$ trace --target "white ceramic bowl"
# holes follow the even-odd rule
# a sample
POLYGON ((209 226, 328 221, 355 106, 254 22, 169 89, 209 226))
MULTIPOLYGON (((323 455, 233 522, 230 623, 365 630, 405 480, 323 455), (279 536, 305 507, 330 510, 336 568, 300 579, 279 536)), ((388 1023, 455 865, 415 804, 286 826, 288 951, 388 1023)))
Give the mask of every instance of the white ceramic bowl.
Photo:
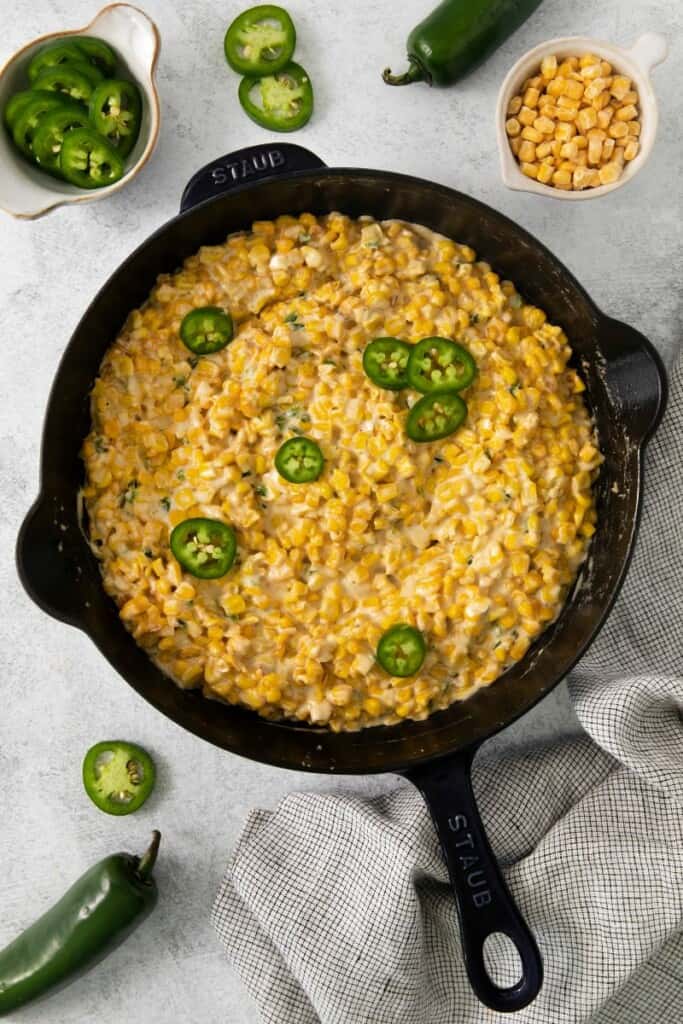
POLYGON ((561 200, 578 201, 596 198, 623 186, 636 175, 648 159, 654 144, 658 121, 657 103, 650 79, 650 70, 666 58, 669 49, 665 37, 657 33, 647 33, 639 38, 629 50, 598 40, 581 36, 556 38, 538 45, 529 51, 511 68, 500 89, 496 111, 496 127, 503 182, 511 189, 539 194, 561 200), (625 165, 621 176, 615 183, 577 191, 564 190, 540 183, 523 174, 511 149, 505 129, 509 101, 518 91, 522 83, 538 69, 544 57, 554 53, 559 59, 591 53, 610 62, 618 73, 624 74, 632 79, 639 95, 641 128, 640 149, 636 158, 625 165))
POLYGON ((45 44, 64 37, 87 34, 101 38, 112 46, 120 57, 124 75, 134 79, 142 92, 142 117, 140 134, 135 146, 126 160, 126 173, 117 183, 98 189, 84 190, 51 177, 26 161, 17 151, 3 126, 0 130, 0 209, 18 218, 34 219, 61 205, 88 202, 102 199, 126 185, 142 168, 148 160, 157 142, 160 120, 159 101, 154 79, 160 44, 159 34, 155 24, 145 13, 128 4, 116 3, 103 8, 89 24, 81 28, 51 33, 33 40, 11 57, 0 71, 0 110, 14 92, 28 87, 26 69, 34 53, 45 44))

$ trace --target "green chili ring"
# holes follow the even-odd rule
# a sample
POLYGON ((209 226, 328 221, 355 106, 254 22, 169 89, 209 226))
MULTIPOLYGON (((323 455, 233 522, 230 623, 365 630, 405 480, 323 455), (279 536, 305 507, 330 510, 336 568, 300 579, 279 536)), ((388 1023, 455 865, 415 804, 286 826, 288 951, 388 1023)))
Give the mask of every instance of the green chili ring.
POLYGON ((440 337, 430 337, 421 340, 413 347, 407 367, 407 376, 409 385, 419 391, 427 394, 435 392, 460 391, 471 384, 476 374, 476 364, 470 353, 464 348, 452 340, 440 337))
POLYGON ((217 579, 227 574, 235 559, 237 544, 235 532, 232 527, 221 521, 208 518, 197 517, 185 520, 178 524, 171 533, 170 542, 171 551, 184 570, 201 579, 217 579))
POLYGON ((275 466, 279 474, 288 482, 297 484, 302 483, 312 482, 318 479, 324 470, 324 457, 317 443, 310 438, 302 436, 298 436, 289 439, 280 447, 275 457, 275 466))
POLYGON ((376 655, 378 663, 390 675, 401 678, 411 676, 417 673, 423 664, 426 654, 427 647, 422 633, 414 627, 405 623, 398 623, 390 628, 383 634, 378 643, 376 655))
POLYGON ((419 443, 436 441, 452 434, 465 420, 467 413, 467 405, 459 395, 453 392, 434 392, 419 399, 412 407, 408 415, 406 426, 407 436, 412 440, 419 443))
POLYGON ((408 385, 407 369, 412 347, 404 341, 390 337, 382 337, 373 339, 366 347, 363 354, 363 369, 372 382, 382 389, 391 390, 400 390, 408 385))
POLYGON ((106 813, 114 815, 127 815, 139 809, 146 800, 154 787, 156 774, 153 760, 145 750, 138 746, 124 741, 115 740, 97 743, 88 750, 83 763, 82 774, 85 791, 95 805, 106 813))
POLYGON ((242 80, 239 87, 239 100, 245 112, 254 122, 267 129, 280 132, 287 132, 295 130, 306 124, 312 115, 314 102, 312 86, 307 72, 298 64, 291 62, 280 70, 263 77, 245 76, 242 80))
POLYGON ((275 5, 260 5, 243 12, 236 17, 227 29, 224 42, 225 57, 231 68, 239 74, 260 76, 275 73, 290 62, 296 43, 296 30, 291 18, 283 8, 275 5))
POLYGON ((180 339, 189 350, 198 355, 207 355, 215 353, 223 348, 232 340, 234 328, 232 318, 229 313, 218 307, 207 306, 194 309, 184 316, 180 329, 180 339))

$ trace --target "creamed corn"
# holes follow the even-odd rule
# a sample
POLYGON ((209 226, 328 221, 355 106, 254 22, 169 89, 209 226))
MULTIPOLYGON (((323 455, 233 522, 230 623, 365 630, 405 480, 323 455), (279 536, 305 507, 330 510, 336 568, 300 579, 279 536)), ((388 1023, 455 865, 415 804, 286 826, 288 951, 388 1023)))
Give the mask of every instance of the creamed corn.
POLYGON ((104 359, 92 395, 92 429, 83 447, 91 544, 101 560, 104 584, 134 638, 175 682, 266 715, 304 720, 341 730, 426 716, 490 683, 518 659, 557 615, 596 528, 592 484, 601 460, 565 334, 466 247, 413 224, 305 214, 261 223, 189 258, 177 273, 160 277, 147 303, 133 313, 104 359), (467 395, 469 415, 461 430, 440 442, 419 446, 405 436, 406 411, 418 395, 380 390, 363 374, 362 349, 376 336, 396 336, 412 343, 431 334, 454 338, 470 350, 480 371, 467 395), (184 573, 168 548, 171 528, 192 515, 221 519, 236 528, 237 562, 222 580, 199 580, 184 573), (235 340, 221 352, 196 360, 179 341, 180 322, 193 307, 223 305, 235 318, 235 340), (374 660, 381 633, 398 621, 423 630, 429 651, 419 675, 402 680, 387 676, 374 660), (317 482, 290 485, 274 469, 274 455, 285 439, 299 433, 312 437, 324 451, 325 470, 317 482))

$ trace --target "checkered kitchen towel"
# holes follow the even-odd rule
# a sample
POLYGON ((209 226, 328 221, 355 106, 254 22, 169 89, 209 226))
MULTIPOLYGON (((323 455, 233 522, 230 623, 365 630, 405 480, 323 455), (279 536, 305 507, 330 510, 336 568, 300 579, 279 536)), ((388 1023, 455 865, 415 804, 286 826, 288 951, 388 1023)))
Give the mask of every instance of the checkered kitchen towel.
MULTIPOLYGON (((669 410, 647 454, 647 498, 639 541, 627 582, 605 629, 570 679, 571 696, 587 736, 476 765, 474 783, 486 827, 510 887, 539 942, 545 962, 545 984, 536 1002, 515 1016, 521 1024, 677 1024, 683 1022, 683 492, 683 357, 674 369, 669 410)), ((213 922, 228 955, 256 1001, 264 1021, 274 1024, 490 1024, 510 1019, 485 1008, 473 997, 464 972, 454 905, 433 827, 418 792, 400 781, 392 793, 379 798, 298 793, 287 797, 274 812, 255 811, 250 815, 214 905, 213 922)))

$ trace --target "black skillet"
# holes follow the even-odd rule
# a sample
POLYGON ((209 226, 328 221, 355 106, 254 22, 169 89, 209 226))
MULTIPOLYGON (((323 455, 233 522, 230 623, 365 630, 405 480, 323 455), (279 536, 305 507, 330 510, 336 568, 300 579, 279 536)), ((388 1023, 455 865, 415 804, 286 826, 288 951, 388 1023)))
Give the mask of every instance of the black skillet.
POLYGON ((401 773, 421 790, 433 817, 459 907, 462 940, 468 976, 479 999, 495 1011, 517 1011, 534 999, 542 984, 542 961, 535 941, 511 899, 482 828, 470 782, 471 762, 481 743, 527 711, 565 676, 595 637, 616 597, 630 558, 638 521, 642 484, 642 451, 661 416, 666 400, 666 376, 654 348, 639 332, 602 314, 573 277, 547 249, 512 221, 472 198, 431 182, 382 171, 326 168, 316 156, 298 146, 264 144, 216 160, 197 173, 185 189, 180 212, 138 248, 110 278, 87 309, 64 354, 50 396, 43 437, 40 494, 21 528, 17 552, 19 574, 29 595, 49 614, 85 631, 128 683, 157 709, 198 736, 229 751, 276 766, 322 773, 401 773), (598 485, 599 520, 587 564, 561 614, 523 658, 493 685, 423 721, 340 734, 292 723, 266 721, 250 711, 212 701, 172 685, 132 640, 101 584, 99 568, 82 531, 77 496, 84 475, 79 450, 90 425, 88 397, 103 354, 116 337, 128 312, 145 300, 159 273, 172 271, 202 245, 222 243, 228 233, 249 227, 252 221, 308 211, 319 214, 334 210, 417 222, 473 247, 503 277, 514 281, 528 300, 542 308, 569 336, 606 458, 598 485), (512 939, 521 959, 522 977, 510 988, 497 987, 486 972, 483 949, 485 938, 500 931, 512 939))

